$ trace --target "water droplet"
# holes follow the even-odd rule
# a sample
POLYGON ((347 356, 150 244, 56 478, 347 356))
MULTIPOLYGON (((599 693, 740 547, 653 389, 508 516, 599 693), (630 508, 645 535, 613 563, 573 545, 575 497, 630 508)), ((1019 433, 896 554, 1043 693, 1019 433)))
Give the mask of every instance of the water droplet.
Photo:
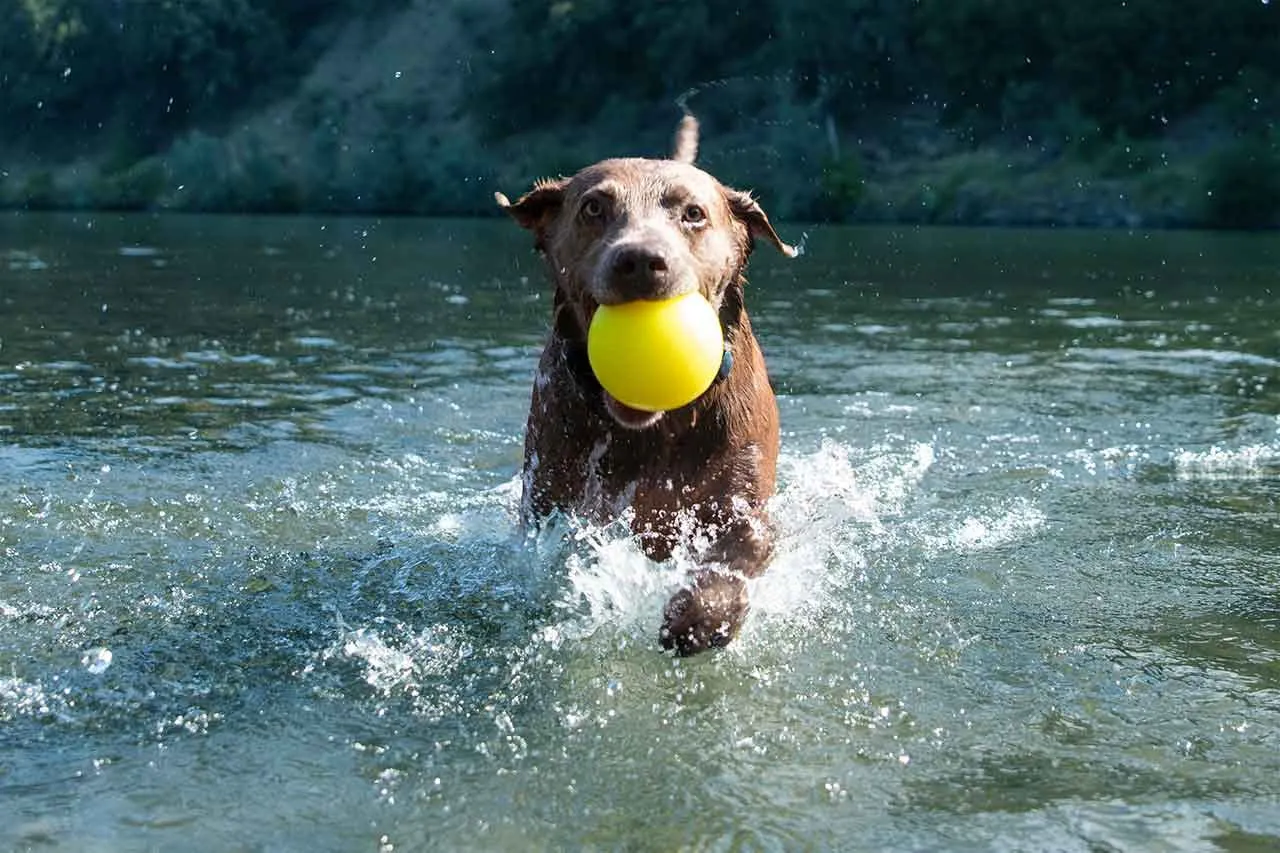
POLYGON ((102 673, 111 666, 113 656, 111 651, 106 648, 94 648, 86 651, 82 657, 82 665, 92 674, 97 675, 102 673))

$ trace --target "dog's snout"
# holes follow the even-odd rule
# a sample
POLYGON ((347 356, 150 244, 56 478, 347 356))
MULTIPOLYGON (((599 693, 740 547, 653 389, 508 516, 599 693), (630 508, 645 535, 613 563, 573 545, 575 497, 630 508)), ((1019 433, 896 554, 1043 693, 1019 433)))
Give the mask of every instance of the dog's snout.
POLYGON ((670 265, 662 252, 648 245, 637 244, 619 247, 613 255, 609 272, 611 288, 618 297, 625 300, 652 298, 663 294, 670 265))
POLYGON ((644 246, 632 246, 622 248, 616 253, 613 263, 613 270, 615 275, 630 276, 654 274, 667 272, 668 267, 666 259, 658 252, 644 246))
POLYGON ((674 262, 661 248, 649 244, 637 243, 617 247, 607 261, 606 272, 607 290, 610 296, 621 301, 662 298, 670 295, 674 262))

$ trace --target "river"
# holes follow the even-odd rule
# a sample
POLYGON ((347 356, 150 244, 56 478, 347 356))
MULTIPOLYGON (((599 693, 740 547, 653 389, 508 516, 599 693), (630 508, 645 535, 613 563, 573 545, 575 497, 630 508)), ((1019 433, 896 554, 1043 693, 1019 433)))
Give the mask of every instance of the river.
POLYGON ((761 247, 753 259, 747 301, 779 395, 783 426, 777 558, 752 592, 756 607, 738 643, 724 651, 678 661, 656 647, 660 610, 682 567, 653 565, 616 529, 551 530, 527 542, 515 533, 521 439, 534 364, 550 315, 550 292, 524 232, 499 221, 4 214, 0 219, 0 848, 20 850, 451 850, 1250 851, 1280 847, 1280 235, 781 226, 805 253, 790 262, 761 247))

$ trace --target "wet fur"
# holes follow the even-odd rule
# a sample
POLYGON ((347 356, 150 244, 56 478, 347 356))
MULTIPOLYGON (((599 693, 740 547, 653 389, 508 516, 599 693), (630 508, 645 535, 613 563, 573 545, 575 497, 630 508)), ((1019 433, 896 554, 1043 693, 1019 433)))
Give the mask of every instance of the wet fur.
POLYGON ((522 227, 529 229, 555 283, 552 328, 538 367, 526 431, 522 516, 531 525, 558 510, 603 524, 629 514, 632 527, 647 555, 661 562, 681 546, 694 554, 700 566, 696 576, 666 604, 660 638, 662 645, 683 655, 726 644, 737 634, 749 608, 745 581, 766 570, 774 540, 764 507, 774 491, 779 434, 777 406, 745 306, 743 272, 757 237, 791 257, 796 251, 778 238, 763 210, 749 194, 726 187, 692 164, 698 147, 697 121, 687 115, 677 128, 672 159, 612 158, 587 167, 570 178, 540 181, 514 204, 498 193, 497 200, 522 227), (644 298, 667 298, 696 289, 718 310, 733 368, 695 401, 677 410, 651 414, 627 408, 601 389, 586 360, 586 332, 597 306, 644 298))

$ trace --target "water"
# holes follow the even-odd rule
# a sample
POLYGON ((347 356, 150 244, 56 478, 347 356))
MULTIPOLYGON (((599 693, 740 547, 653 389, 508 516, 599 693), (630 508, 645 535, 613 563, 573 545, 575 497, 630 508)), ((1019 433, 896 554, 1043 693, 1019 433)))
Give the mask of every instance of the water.
POLYGON ((559 530, 522 542, 514 523, 524 410, 550 297, 523 233, 499 222, 5 215, 0 221, 0 848, 23 850, 499 850, 503 849, 1257 851, 1280 848, 1280 278, 1276 235, 813 228, 797 262, 756 253, 748 299, 780 396, 784 430, 777 562, 754 589, 755 613, 730 650, 679 662, 656 650, 660 609, 684 567, 650 565, 619 530, 559 530))

